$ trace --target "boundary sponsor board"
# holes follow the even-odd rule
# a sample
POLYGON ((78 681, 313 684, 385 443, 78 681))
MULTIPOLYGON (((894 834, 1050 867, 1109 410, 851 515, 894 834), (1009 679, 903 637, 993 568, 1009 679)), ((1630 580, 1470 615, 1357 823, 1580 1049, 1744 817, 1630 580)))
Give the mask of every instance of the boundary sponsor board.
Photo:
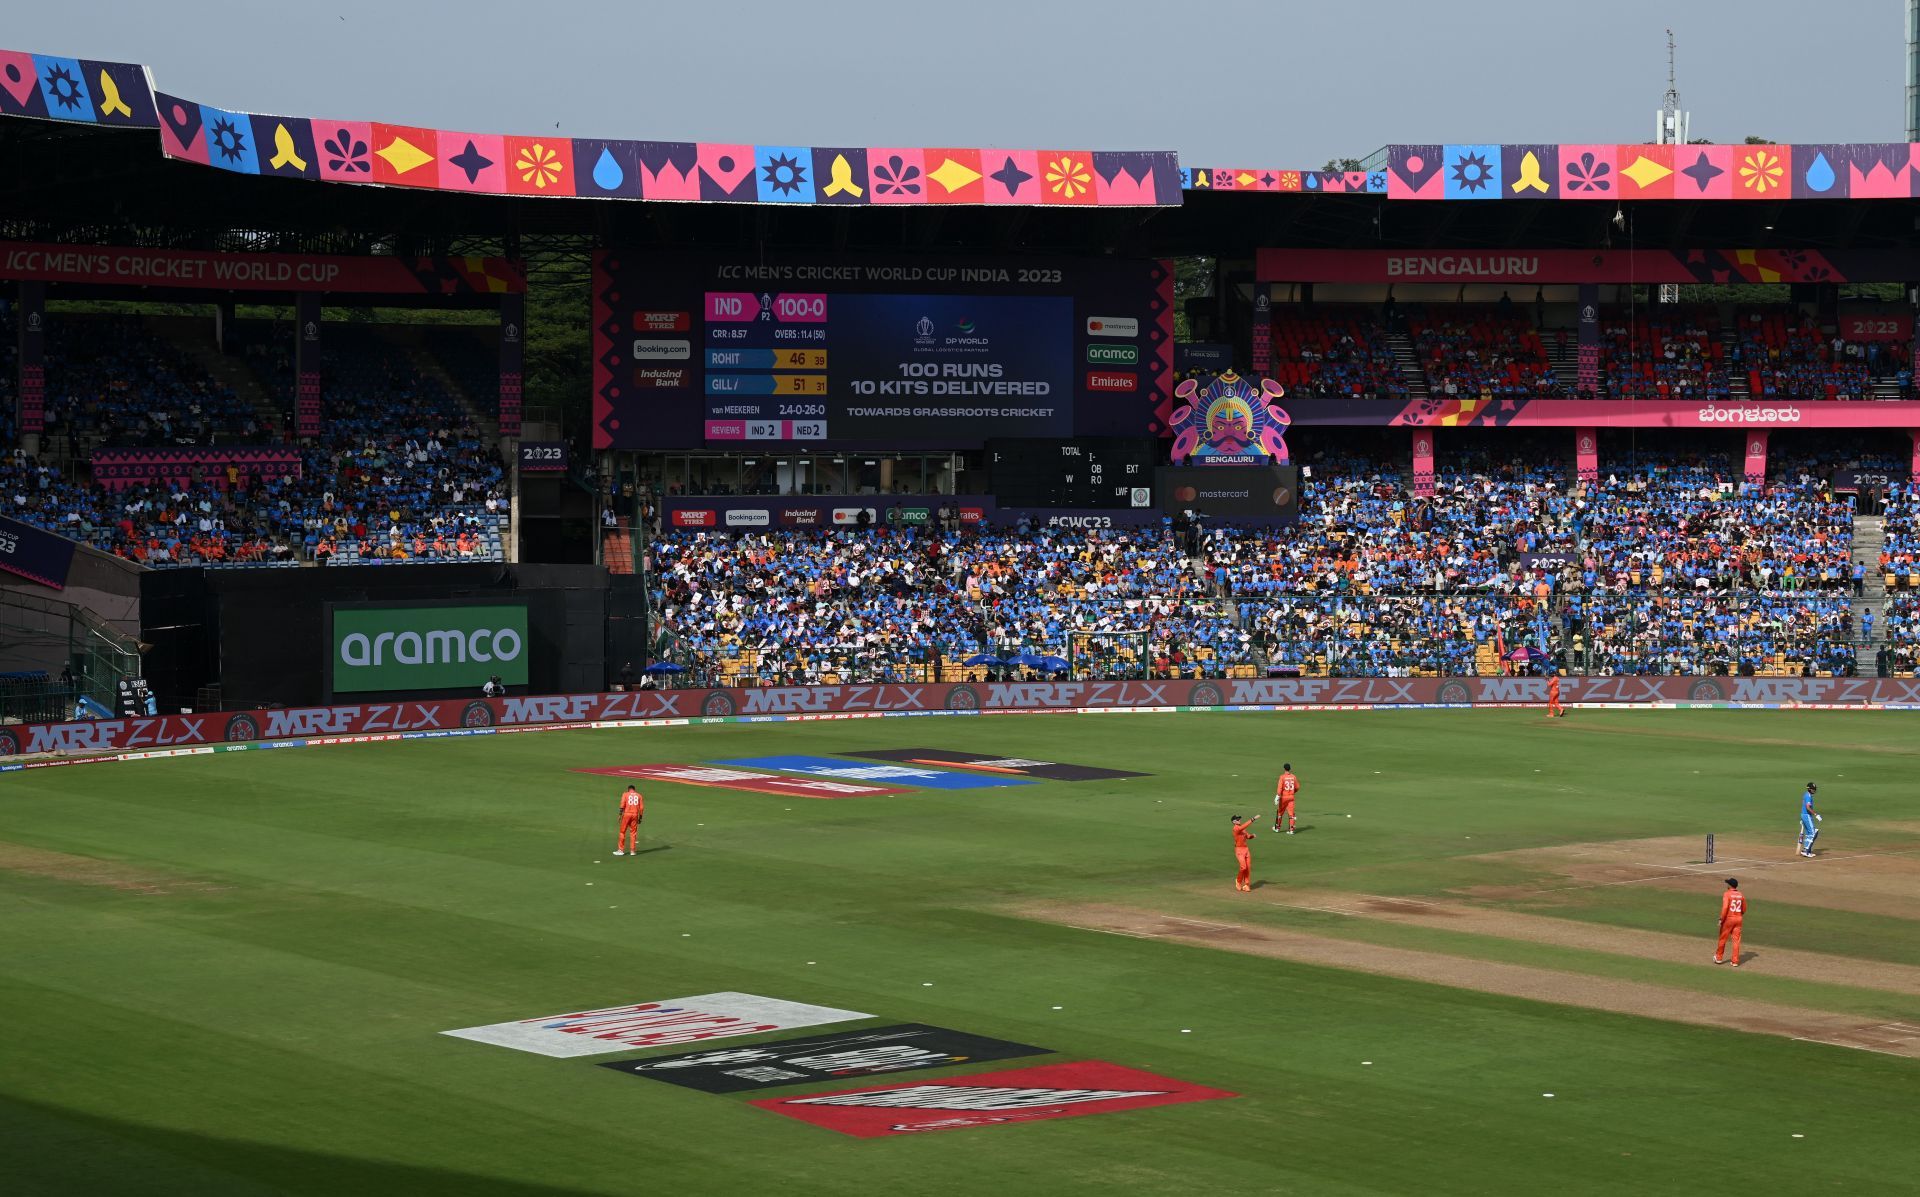
POLYGON ((526 685, 529 675, 528 608, 524 602, 478 602, 459 605, 330 605, 330 649, 327 676, 332 693, 475 688, 496 673, 506 686, 526 685))
POLYGON ((734 991, 712 993, 449 1030, 440 1034, 557 1058, 570 1058, 640 1048, 678 1045, 730 1037, 872 1018, 870 1014, 801 1003, 734 991))
POLYGON ((1035 784, 1030 779, 1001 775, 974 775, 946 770, 890 764, 864 764, 827 757, 802 755, 779 755, 725 760, 714 762, 723 765, 813 775, 860 782, 894 783, 929 789, 956 790, 1011 787, 1035 784))
POLYGON ((1052 1050, 921 1024, 898 1024, 808 1038, 642 1059, 605 1062, 599 1066, 710 1093, 731 1093, 780 1086, 922 1070, 1048 1054, 1052 1050))
MULTIPOLYGON (((684 717, 621 716, 577 722, 545 722, 496 727, 486 724, 413 730, 287 738, 261 742, 242 741, 168 747, 143 747, 66 756, 54 751, 29 760, 0 760, 0 774, 79 765, 161 760, 228 753, 558 731, 621 730, 638 728, 827 721, 918 716, 969 717, 987 715, 1166 715, 1186 713, 1370 712, 1397 709, 1463 710, 1475 705, 1449 696, 1447 701, 1276 703, 1216 704, 1210 695, 1207 704, 1128 707, 1078 706, 1063 708, 950 709, 934 711, 854 712, 761 716, 721 715, 684 717)), ((1863 699, 1853 694, 1834 701, 1808 700, 1789 694, 1749 701, 1732 700, 1709 692, 1699 699, 1665 699, 1566 701, 1564 705, 1588 710, 1624 706, 1647 710, 1729 709, 1862 712, 1879 711, 1920 711, 1920 698, 1863 699)), ((11 729, 0 728, 0 757, 19 751, 11 729)), ((1545 700, 1499 701, 1488 706, 1537 709, 1546 706, 1545 700)), ((233 721, 249 721, 267 712, 244 711, 231 714, 233 721)), ((155 724, 157 719, 104 722, 155 724)), ((486 713, 486 704, 475 702, 467 705, 486 713)))
POLYGON ((997 758, 989 755, 930 748, 907 748, 854 752, 849 755, 870 759, 897 761, 929 765, 949 765, 957 768, 975 769, 997 774, 1070 782, 1132 778, 1150 776, 1142 773, 1021 758, 997 758))
MULTIPOLYGON (((0 757, 24 753, 103 753, 213 745, 243 746, 255 741, 350 736, 389 738, 563 726, 619 726, 648 721, 808 718, 1036 712, 1162 712, 1184 709, 1259 710, 1545 704, 1547 679, 1538 677, 1463 677, 1455 678, 1290 678, 1159 681, 966 683, 669 690, 381 702, 0 726, 0 757)), ((1683 704, 1779 707, 1871 708, 1920 706, 1920 679, 1623 676, 1562 678, 1562 700, 1570 705, 1659 707, 1683 704)), ((962 768, 962 762, 928 757, 931 767, 962 768)))
POLYGON ((704 765, 655 763, 606 768, 585 768, 572 771, 619 777, 627 777, 782 796, 827 799, 904 795, 908 790, 895 786, 867 785, 821 777, 795 778, 760 771, 704 765))
POLYGON ((854 1137, 871 1138, 1120 1112, 1152 1107, 1238 1097, 1232 1092, 1188 1083, 1101 1061, 1089 1061, 1004 1071, 933 1082, 903 1082, 890 1085, 757 1100, 748 1104, 854 1137))

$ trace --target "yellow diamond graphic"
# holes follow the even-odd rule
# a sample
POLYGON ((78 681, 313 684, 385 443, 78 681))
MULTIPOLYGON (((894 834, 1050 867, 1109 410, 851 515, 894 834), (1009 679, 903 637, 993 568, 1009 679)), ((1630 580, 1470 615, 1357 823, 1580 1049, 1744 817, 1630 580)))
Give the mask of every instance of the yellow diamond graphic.
POLYGON ((1237 185, 1241 187, 1248 187, 1252 185, 1257 181, 1255 175, 1247 171, 1243 171, 1234 176, 1234 180, 1237 185))
POLYGON ((1672 169, 1658 163, 1643 155, 1637 157, 1633 163, 1621 170, 1622 175, 1632 180, 1637 186, 1644 188, 1672 174, 1672 169))
POLYGON ((938 183, 949 193, 957 191, 980 179, 981 173, 951 158, 946 158, 939 167, 929 172, 929 178, 938 183))
POLYGON ((434 160, 432 156, 401 137, 396 137, 390 144, 376 152, 398 174, 404 174, 434 160))

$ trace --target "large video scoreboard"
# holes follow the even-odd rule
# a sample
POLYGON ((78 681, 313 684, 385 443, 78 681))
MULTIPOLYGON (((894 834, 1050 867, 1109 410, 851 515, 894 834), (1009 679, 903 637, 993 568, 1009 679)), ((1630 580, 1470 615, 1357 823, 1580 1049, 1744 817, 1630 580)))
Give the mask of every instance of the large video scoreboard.
POLYGON ((1170 297, 1161 263, 1111 260, 1015 261, 910 259, 666 257, 609 252, 595 266, 595 446, 601 448, 977 448, 993 437, 1148 436, 1170 382, 1170 297))

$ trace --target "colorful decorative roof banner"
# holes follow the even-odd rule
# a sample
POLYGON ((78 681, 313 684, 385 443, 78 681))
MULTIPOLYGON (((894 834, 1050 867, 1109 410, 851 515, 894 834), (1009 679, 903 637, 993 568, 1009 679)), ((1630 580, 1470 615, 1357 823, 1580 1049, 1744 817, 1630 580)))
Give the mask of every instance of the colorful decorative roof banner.
POLYGON ((241 173, 285 175, 339 182, 529 196, 779 204, 1173 206, 1181 202, 1177 161, 1172 152, 1136 152, 777 146, 473 134, 374 123, 232 113, 156 92, 164 155, 241 173))
POLYGON ((113 126, 151 128, 157 125, 151 84, 146 68, 141 65, 76 59, 0 50, 0 114, 113 126))
POLYGON ((1429 143, 1388 146, 1385 163, 1374 170, 1336 171, 1236 166, 1182 166, 1174 152, 725 144, 490 134, 226 110, 154 90, 146 66, 0 50, 0 116, 158 130, 163 155, 233 172, 339 183, 520 196, 807 205, 985 205, 1096 207, 1180 206, 1185 191, 1363 194, 1428 201, 1889 199, 1920 197, 1920 165, 1910 144, 1706 145, 1429 143))
POLYGON ((1254 168, 1181 168, 1181 186, 1188 191, 1280 191, 1383 194, 1393 200, 1575 200, 1718 199, 1733 200, 1909 198, 1920 195, 1920 170, 1910 169, 1913 147, 1906 144, 1714 145, 1572 144, 1458 144, 1398 144, 1387 147, 1385 169, 1368 172, 1335 172, 1254 168))
POLYGON ((1183 200, 1177 157, 1171 151, 993 150, 978 148, 884 148, 658 142, 457 132, 369 122, 268 115, 222 109, 153 90, 146 67, 0 50, 0 115, 158 129, 164 156, 239 173, 345 183, 526 196, 817 205, 996 205, 1150 207, 1178 206, 1183 200))

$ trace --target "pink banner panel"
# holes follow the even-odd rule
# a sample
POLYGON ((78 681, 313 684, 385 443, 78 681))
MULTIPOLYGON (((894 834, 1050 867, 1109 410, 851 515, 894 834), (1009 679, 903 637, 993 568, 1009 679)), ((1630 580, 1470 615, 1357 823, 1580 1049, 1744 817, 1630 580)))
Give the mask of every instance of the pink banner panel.
POLYGON ((1611 144, 1575 144, 1560 146, 1560 194, 1562 198, 1582 200, 1616 200, 1620 199, 1617 169, 1618 146, 1611 144))
POLYGON ((439 186, 444 189, 497 194, 507 192, 505 138, 495 135, 441 131, 438 139, 441 150, 438 166, 439 186))
POLYGON ((1416 496, 1431 497, 1435 492, 1434 438, 1431 429, 1421 428, 1413 432, 1412 445, 1413 489, 1416 496))
POLYGON ((1920 276, 1920 251, 1905 249, 1716 248, 1613 250, 1309 250, 1268 248, 1257 251, 1256 279, 1266 282, 1338 282, 1383 283, 1413 282, 1610 283, 1691 283, 1894 282, 1920 276))
POLYGON ((1750 431, 1745 434, 1744 478, 1749 482, 1764 482, 1766 476, 1769 433, 1765 431, 1750 431))
POLYGON ((1596 430, 1592 427, 1581 427, 1576 430, 1576 467, 1578 479, 1583 482, 1596 481, 1599 476, 1599 471, 1596 430))
MULTIPOLYGON (((867 152, 872 201, 877 204, 921 204, 927 201, 930 184, 926 176, 925 151, 913 148, 870 147, 867 152)), ((1040 197, 1036 194, 1034 202, 1038 202, 1040 197)))
POLYGON ((1040 203, 1041 192, 1039 154, 1035 151, 990 150, 982 152, 986 178, 985 199, 989 205, 1026 205, 1040 203))

